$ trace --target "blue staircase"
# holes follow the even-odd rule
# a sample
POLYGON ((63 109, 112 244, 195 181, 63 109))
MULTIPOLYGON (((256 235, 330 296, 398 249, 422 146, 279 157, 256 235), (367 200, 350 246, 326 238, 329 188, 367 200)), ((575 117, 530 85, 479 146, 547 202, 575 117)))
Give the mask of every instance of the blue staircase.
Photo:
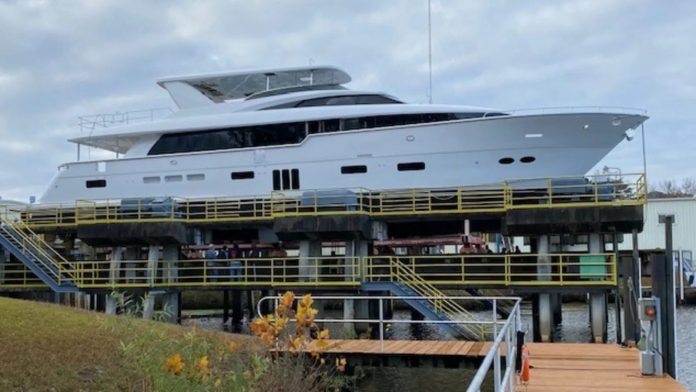
POLYGON ((0 246, 8 251, 19 260, 41 280, 55 292, 62 293, 80 291, 75 284, 75 270, 71 263, 58 254, 52 247, 20 223, 12 223, 0 217, 0 246))
MULTIPOLYGON (((446 298, 445 294, 416 274, 412 269, 395 258, 390 261, 390 281, 378 281, 364 282, 361 287, 364 291, 389 291, 392 295, 406 297, 429 297, 425 298, 403 299, 407 304, 420 313, 428 320, 441 321, 473 321, 477 318, 465 309, 454 300, 446 298)), ((456 338, 474 340, 481 340, 486 336, 482 325, 470 324, 443 323, 438 325, 444 330, 456 338)))

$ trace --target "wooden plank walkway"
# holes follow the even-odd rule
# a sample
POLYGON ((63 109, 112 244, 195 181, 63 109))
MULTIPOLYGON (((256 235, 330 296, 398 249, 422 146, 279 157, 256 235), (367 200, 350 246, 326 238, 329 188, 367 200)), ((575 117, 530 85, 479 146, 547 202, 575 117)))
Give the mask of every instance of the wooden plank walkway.
MULTIPOLYGON (((558 343, 529 343, 529 348, 531 359, 531 380, 526 389, 527 392, 614 391, 626 392, 630 391, 645 392, 659 391, 664 392, 687 392, 687 390, 670 377, 649 377, 640 375, 639 350, 608 344, 558 343)), ((330 340, 328 348, 322 351, 328 354, 345 354, 437 356, 485 357, 492 342, 448 341, 421 341, 385 340, 382 352, 379 340, 330 340)))
MULTIPOLYGON (((434 341, 388 340, 384 340, 384 347, 382 352, 379 340, 330 340, 327 348, 321 351, 330 354, 373 354, 396 355, 415 355, 438 356, 452 356, 485 357, 490 347, 491 342, 451 341, 434 341)), ((310 347, 306 350, 311 351, 315 347, 310 347)))
POLYGON ((639 351, 635 349, 623 348, 617 345, 602 344, 546 343, 530 343, 529 348, 532 366, 530 383, 527 388, 527 392, 535 392, 594 391, 619 392, 636 391, 687 392, 687 390, 670 377, 649 377, 640 375, 639 351))

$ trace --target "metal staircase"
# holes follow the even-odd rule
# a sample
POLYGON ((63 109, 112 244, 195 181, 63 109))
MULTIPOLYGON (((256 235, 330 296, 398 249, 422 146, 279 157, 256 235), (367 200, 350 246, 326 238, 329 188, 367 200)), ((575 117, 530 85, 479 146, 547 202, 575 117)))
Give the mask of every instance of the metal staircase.
POLYGON ((19 222, 12 222, 0 213, 0 245, 13 255, 55 292, 74 292, 79 291, 75 284, 77 271, 73 264, 66 260, 47 243, 23 223, 19 222))
MULTIPOLYGON (((392 258, 389 265, 391 278, 389 281, 375 281, 362 284, 364 290, 371 291, 389 291, 394 295, 406 297, 429 297, 429 299, 404 299, 407 304, 416 310, 429 320, 446 321, 473 321, 478 320, 475 316, 454 300, 446 298, 445 294, 421 277, 410 267, 400 261, 396 258, 392 258)), ((441 327, 454 336, 462 339, 481 340, 485 337, 485 329, 479 324, 469 324, 441 323, 441 327)))

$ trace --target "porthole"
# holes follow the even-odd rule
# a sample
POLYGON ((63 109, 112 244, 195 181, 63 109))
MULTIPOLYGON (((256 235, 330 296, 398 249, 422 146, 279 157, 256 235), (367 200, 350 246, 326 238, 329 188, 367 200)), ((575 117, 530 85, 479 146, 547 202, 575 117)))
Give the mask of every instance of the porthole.
POLYGON ((102 179, 98 180, 88 180, 85 182, 86 188, 103 188, 107 186, 106 180, 102 179))
POLYGON ((506 158, 501 158, 499 161, 500 164, 506 164, 504 165, 510 164, 514 162, 514 159, 509 157, 504 157, 506 158))
POLYGON ((416 171, 425 170, 425 163, 423 162, 409 162, 407 163, 398 163, 397 166, 397 170, 400 171, 416 171))
POLYGON ((531 163, 535 161, 536 159, 535 157, 531 156, 525 156, 520 159, 520 162, 525 163, 531 163))

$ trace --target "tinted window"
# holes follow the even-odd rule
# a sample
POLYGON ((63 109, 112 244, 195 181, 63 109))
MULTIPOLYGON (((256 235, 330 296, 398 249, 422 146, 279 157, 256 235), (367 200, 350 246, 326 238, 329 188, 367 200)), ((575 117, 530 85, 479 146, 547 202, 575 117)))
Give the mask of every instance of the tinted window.
POLYGON ((367 171, 367 166, 363 165, 356 165, 352 166, 345 166, 341 167, 341 173, 344 174, 349 174, 366 173, 367 171))
POLYGON ((232 180, 253 179, 254 177, 254 172, 252 171, 245 171, 243 172, 232 172, 231 174, 231 178, 232 180))
MULTIPOLYGON (((150 150, 148 155, 155 155, 218 150, 284 145, 301 143, 308 134, 335 132, 343 130, 364 129, 450 121, 482 117, 484 113, 423 113, 388 115, 338 119, 334 118, 317 121, 279 124, 272 124, 205 131, 178 133, 162 135, 150 150)), ((373 99, 389 98, 378 96, 358 96, 357 98, 368 100, 373 99)))
POLYGON ((86 188, 101 188, 106 187, 106 180, 102 179, 100 180, 87 180, 85 184, 86 186, 86 188))
POLYGON ((299 173, 299 169, 292 169, 291 172, 291 188, 294 189, 300 189, 299 173))
POLYGON ((280 190, 281 188, 281 184, 280 171, 278 170, 274 170, 273 173, 273 189, 276 190, 280 190))
POLYGON ((271 124, 247 127, 231 128, 209 131, 167 134, 162 136, 149 151, 148 155, 172 154, 176 153, 232 149, 301 143, 305 136, 305 122, 299 123, 271 124))
POLYGON ((348 96, 326 97, 312 99, 301 101, 294 106, 298 107, 326 106, 337 105, 352 105, 375 104, 398 104, 402 102, 380 95, 357 95, 353 96, 348 96))
POLYGON ((398 171, 415 171, 424 170, 425 166, 424 162, 411 162, 407 163, 399 163, 397 166, 398 171))

